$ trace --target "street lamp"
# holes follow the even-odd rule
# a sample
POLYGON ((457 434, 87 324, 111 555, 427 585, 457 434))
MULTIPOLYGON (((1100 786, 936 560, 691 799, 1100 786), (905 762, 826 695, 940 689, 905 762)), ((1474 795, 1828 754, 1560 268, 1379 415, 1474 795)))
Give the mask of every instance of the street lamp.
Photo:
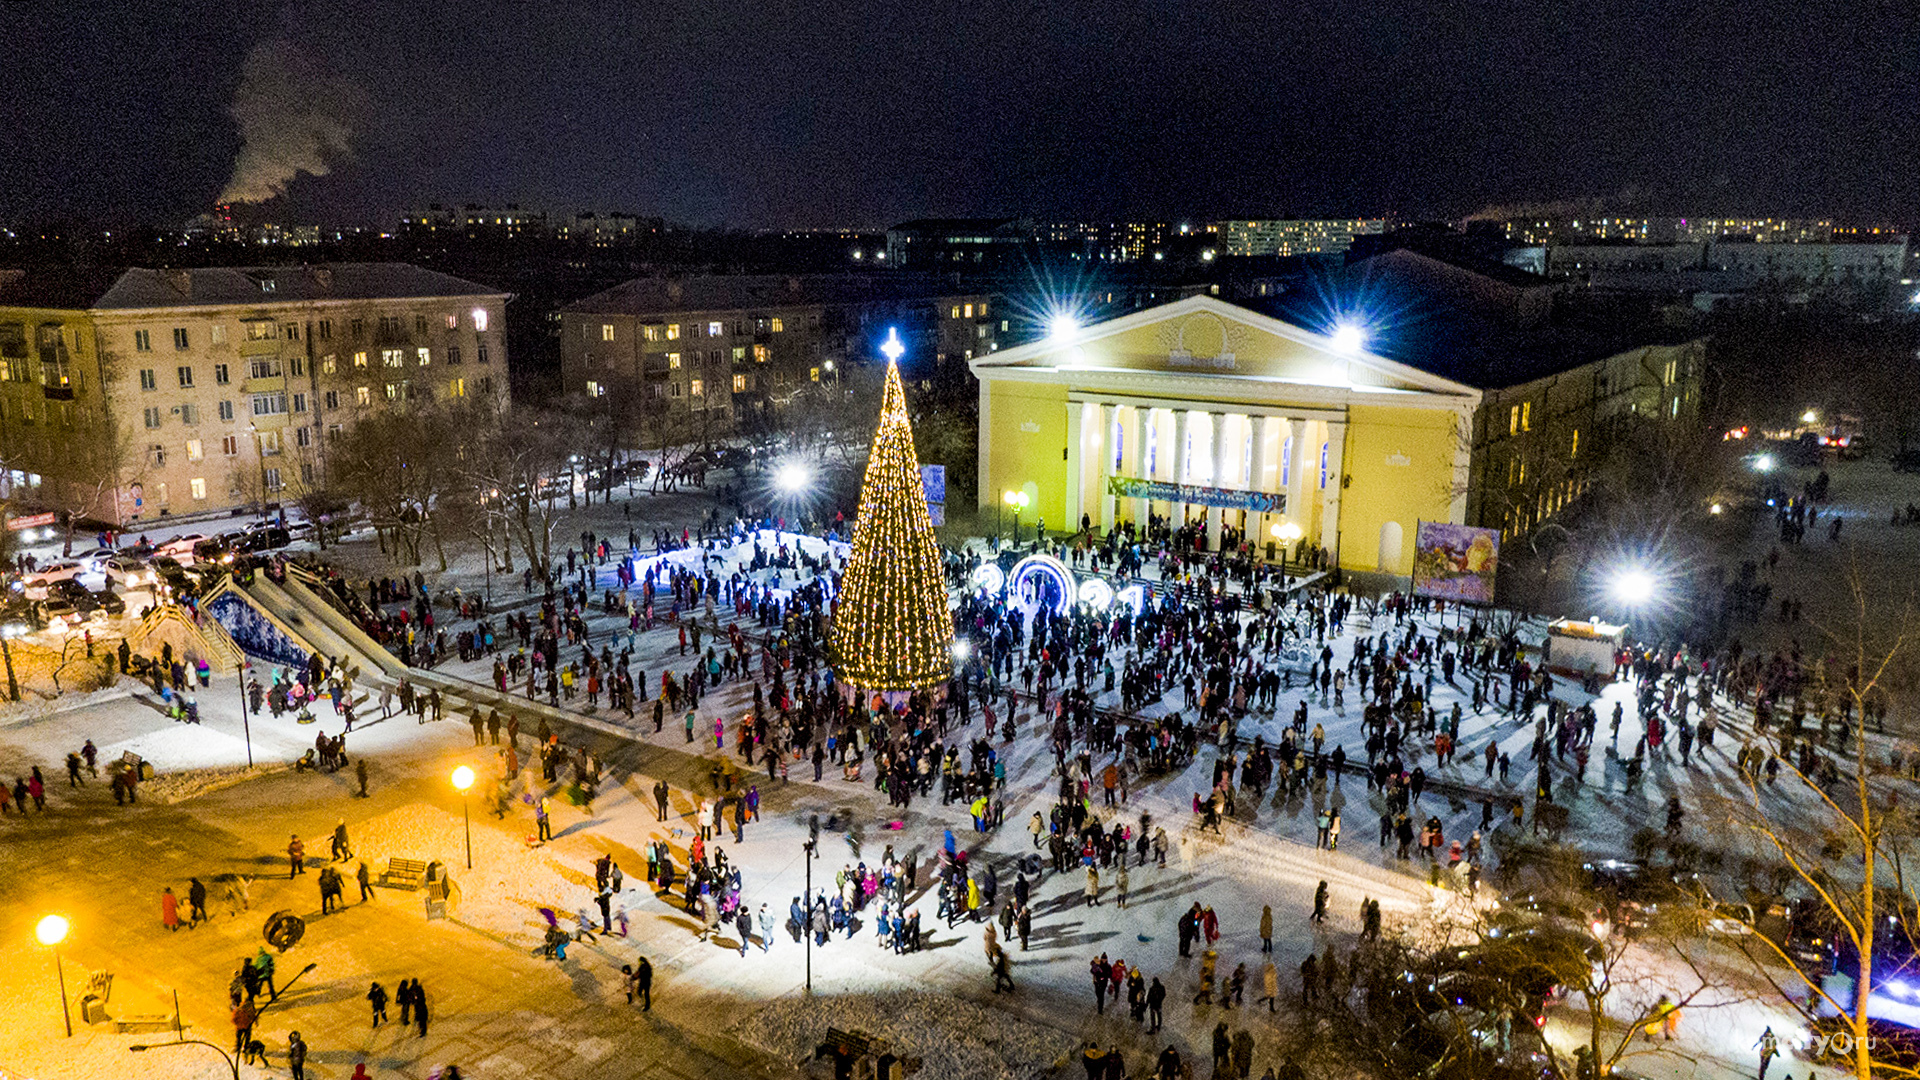
POLYGON ((250 736, 250 706, 246 678, 246 673, 249 663, 243 654, 236 664, 236 677, 242 705, 243 719, 243 734, 245 741, 249 768, 253 767, 250 736))
POLYGON ((1270 528, 1271 535, 1281 544, 1281 560, 1283 564, 1288 560, 1290 546, 1302 538, 1304 531, 1298 524, 1290 521, 1275 524, 1270 528))
POLYGON ((1003 502, 1011 508, 1014 516, 1013 529, 1013 543, 1017 546, 1019 542, 1019 515, 1030 503, 1030 496, 1025 491, 1009 489, 1003 492, 1003 502))
POLYGON ((463 825, 465 834, 466 856, 466 869, 472 869, 471 839, 469 805, 467 793, 474 780, 474 772, 469 766, 461 765, 452 772, 451 781, 454 787, 461 792, 463 808, 463 825))
POLYGON ((178 1046, 195 1045, 211 1047, 225 1059, 235 1080, 239 1080, 240 1076, 238 1061, 220 1046, 207 1041, 179 1039, 175 1041, 157 1044, 136 1044, 127 1048, 132 1052, 138 1053, 156 1049, 178 1046))
POLYGON ((36 926, 35 932, 38 942, 52 949, 55 963, 63 1016, 68 1038, 73 1035, 70 1013, 64 989, 64 975, 58 946, 65 940, 69 930, 69 921, 64 917, 54 913, 42 918, 36 926))
POLYGON ((800 494, 811 482, 811 474, 805 465, 797 462, 790 462, 781 466, 775 473, 775 484, 783 492, 790 496, 800 494))
POLYGON ((1621 571, 1614 576, 1612 583, 1612 591, 1616 599, 1625 605, 1631 607, 1639 607, 1652 600, 1656 591, 1656 583, 1654 577, 1644 569, 1633 568, 1621 571))
POLYGON ((1772 471, 1775 465, 1775 457, 1769 453, 1762 453, 1755 456, 1752 463, 1753 468, 1757 471, 1764 473, 1772 471))

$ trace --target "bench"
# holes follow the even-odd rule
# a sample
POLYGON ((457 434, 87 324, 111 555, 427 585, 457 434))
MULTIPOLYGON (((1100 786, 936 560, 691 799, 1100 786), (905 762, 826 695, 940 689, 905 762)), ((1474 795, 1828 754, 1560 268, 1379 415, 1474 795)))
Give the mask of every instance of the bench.
POLYGON ((429 865, 424 861, 394 857, 390 857, 386 868, 380 876, 379 884, 384 887, 416 890, 422 886, 429 865))

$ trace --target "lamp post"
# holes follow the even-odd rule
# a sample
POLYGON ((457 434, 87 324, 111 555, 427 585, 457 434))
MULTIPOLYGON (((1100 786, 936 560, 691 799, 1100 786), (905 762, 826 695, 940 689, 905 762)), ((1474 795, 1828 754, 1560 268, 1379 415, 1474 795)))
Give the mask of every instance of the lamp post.
POLYGON ((816 855, 817 839, 810 839, 802 843, 805 866, 805 890, 802 909, 803 921, 801 927, 805 949, 805 990, 810 996, 811 990, 811 943, 813 934, 811 927, 813 896, 811 888, 811 864, 816 855))
POLYGON ((253 665, 242 655, 238 669, 234 669, 234 678, 240 682, 240 731, 246 740, 246 767, 251 770, 253 766, 253 706, 249 705, 246 693, 246 670, 253 665))
POLYGON ((474 780, 474 772, 469 766, 461 765, 453 771, 451 781, 454 787, 462 793, 463 823, 465 835, 466 859, 466 869, 472 869, 471 839, 469 805, 467 793, 474 780))
POLYGON ((179 1039, 171 1042, 155 1044, 136 1044, 127 1048, 132 1052, 138 1053, 156 1049, 176 1046, 197 1045, 210 1047, 216 1050, 228 1064, 234 1080, 240 1080, 239 1062, 220 1046, 206 1041, 179 1039))
POLYGON ((1283 567, 1289 559, 1289 548, 1304 535, 1303 529, 1296 523, 1290 521, 1282 523, 1277 523, 1271 527, 1271 534, 1281 545, 1280 550, 1281 560, 1283 567))
POLYGON ((36 938, 41 944, 52 948, 67 1038, 73 1035, 70 1013, 64 989, 64 974, 58 945, 67 937, 70 922, 63 916, 51 914, 42 918, 36 926, 36 938))
POLYGON ((1003 492, 1003 502, 1013 510, 1013 543, 1017 547, 1019 543, 1019 516, 1022 510, 1030 504, 1030 497, 1025 491, 1009 489, 1003 492))

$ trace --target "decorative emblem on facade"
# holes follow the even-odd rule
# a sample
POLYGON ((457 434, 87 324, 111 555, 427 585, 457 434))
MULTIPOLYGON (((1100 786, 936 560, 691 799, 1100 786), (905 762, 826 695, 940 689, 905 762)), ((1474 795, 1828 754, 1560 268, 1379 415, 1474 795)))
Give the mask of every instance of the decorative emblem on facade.
POLYGON ((1233 370, 1237 367, 1236 349, 1245 343, 1248 333, 1246 326, 1229 322, 1210 312, 1200 312, 1174 323, 1163 324, 1160 329, 1161 342, 1168 349, 1170 366, 1181 368, 1195 368, 1217 370, 1233 370))

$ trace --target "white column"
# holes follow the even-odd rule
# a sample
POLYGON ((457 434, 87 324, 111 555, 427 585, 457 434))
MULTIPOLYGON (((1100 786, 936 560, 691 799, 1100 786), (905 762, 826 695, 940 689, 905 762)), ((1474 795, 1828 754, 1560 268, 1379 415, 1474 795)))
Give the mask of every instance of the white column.
POLYGON ((990 392, 991 380, 981 379, 979 385, 978 421, 980 436, 980 448, 977 465, 977 501, 982 511, 998 507, 1001 497, 999 492, 993 489, 991 467, 993 434, 991 426, 990 392))
MULTIPOLYGON (((1132 440, 1127 452, 1131 477, 1142 479, 1153 479, 1147 469, 1149 458, 1147 441, 1157 437, 1151 409, 1136 405, 1133 409, 1132 440)), ((1136 498, 1134 502, 1134 520, 1136 528, 1143 537, 1148 518, 1151 503, 1146 498, 1136 498)))
POLYGON ((1299 526, 1305 532, 1311 525, 1311 513, 1305 502, 1305 493, 1312 489, 1306 484, 1307 438, 1309 421, 1302 419, 1288 419, 1291 445, 1288 457, 1286 495, 1286 517, 1288 521, 1299 526))
POLYGON ((1343 451, 1346 423, 1330 421, 1327 425, 1328 460, 1327 464, 1328 476, 1327 486, 1322 493, 1322 514, 1319 544, 1328 551, 1330 568, 1339 566, 1340 516, 1343 469, 1343 451))
POLYGON ((1067 423, 1064 506, 1066 520, 1063 524, 1063 531, 1071 532, 1079 528, 1084 502, 1082 491, 1085 478, 1086 450, 1083 444, 1083 420, 1086 404, 1069 400, 1067 404, 1067 423))
MULTIPOLYGON (((1237 428, 1238 424, 1229 424, 1235 418, 1223 413, 1214 413, 1213 418, 1213 458, 1214 462, 1212 486, 1221 488, 1241 486, 1241 478, 1235 473, 1230 473, 1229 458, 1229 446, 1242 445, 1230 435, 1230 428, 1237 428)), ((1216 506, 1208 508, 1207 541, 1210 550, 1220 551, 1225 510, 1216 506)))
POLYGON ((1113 405, 1102 403, 1097 408, 1099 422, 1098 465, 1095 473, 1100 511, 1099 522, 1103 535, 1111 533, 1115 524, 1115 499, 1108 494, 1107 483, 1112 474, 1114 425, 1116 410, 1113 405))
MULTIPOLYGON (((1174 444, 1172 479, 1175 484, 1187 483, 1188 441, 1191 429, 1191 419, 1194 414, 1193 410, 1183 409, 1176 412, 1176 428, 1174 444)), ((1187 508, 1185 502, 1175 502, 1170 507, 1172 526, 1177 528, 1185 523, 1187 508)))

